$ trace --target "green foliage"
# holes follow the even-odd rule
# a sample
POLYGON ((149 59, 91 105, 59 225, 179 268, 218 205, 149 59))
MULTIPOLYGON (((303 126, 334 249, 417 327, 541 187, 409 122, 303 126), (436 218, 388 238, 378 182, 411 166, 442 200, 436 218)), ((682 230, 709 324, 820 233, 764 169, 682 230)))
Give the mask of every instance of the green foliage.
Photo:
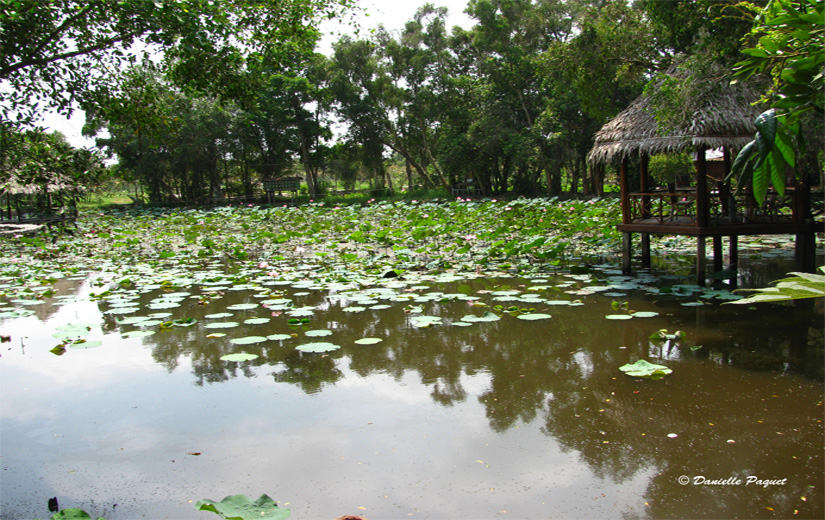
POLYGON ((105 91, 114 85, 111 74, 139 60, 141 56, 130 51, 131 46, 141 42, 162 51, 164 69, 181 85, 233 99, 247 98, 244 64, 268 55, 280 60, 296 50, 309 51, 319 36, 317 25, 319 18, 334 16, 353 3, 347 0, 246 0, 231 2, 188 1, 140 2, 91 2, 76 0, 18 0, 0 2, 0 79, 8 85, 2 90, 0 120, 10 120, 14 114, 21 120, 32 120, 45 106, 69 113, 75 101, 85 99, 94 91, 105 91))
POLYGON ((784 193, 787 168, 793 169, 800 180, 808 173, 798 167, 799 158, 806 153, 805 115, 812 111, 820 122, 825 110, 825 4, 812 0, 771 0, 764 9, 750 8, 755 12, 753 28, 750 33, 750 46, 742 51, 748 57, 734 66, 736 80, 743 80, 755 75, 766 73, 773 79, 773 85, 765 95, 772 108, 759 116, 756 121, 757 133, 754 140, 741 150, 734 162, 732 172, 744 184, 751 183, 757 200, 761 205, 770 184, 780 193, 784 193))
MULTIPOLYGON (((725 303, 743 305, 764 302, 776 302, 825 297, 825 274, 802 273, 792 272, 789 277, 773 282, 774 287, 740 290, 757 293, 745 298, 725 303)), ((821 266, 818 271, 825 273, 825 266, 821 266)))
POLYGON ((195 506, 197 510, 214 512, 226 520, 286 520, 291 514, 289 509, 278 507, 276 502, 264 493, 257 500, 251 501, 246 495, 234 495, 225 497, 220 503, 207 499, 199 500, 195 506))
POLYGON ((663 184, 673 182, 680 176, 690 175, 695 169, 691 156, 685 153, 679 154, 657 155, 650 157, 649 168, 649 172, 652 178, 663 184))
POLYGON ((673 370, 663 365, 654 364, 642 359, 640 359, 632 364, 626 364, 620 367, 619 370, 632 377, 641 378, 660 379, 665 376, 672 373, 673 370))

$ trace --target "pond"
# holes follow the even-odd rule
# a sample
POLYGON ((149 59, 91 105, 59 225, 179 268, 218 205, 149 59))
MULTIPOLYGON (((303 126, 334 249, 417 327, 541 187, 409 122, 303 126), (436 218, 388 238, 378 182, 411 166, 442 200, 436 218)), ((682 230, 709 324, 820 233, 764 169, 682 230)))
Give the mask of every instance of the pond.
MULTIPOLYGON (((85 270, 55 281, 43 298, 5 300, 0 304, 2 407, 2 519, 48 518, 48 498, 110 520, 140 518, 200 519, 214 516, 194 509, 195 501, 237 494, 271 496, 297 519, 331 519, 348 513, 378 518, 818 518, 824 517, 822 305, 722 305, 736 297, 726 290, 697 287, 688 276, 622 275, 611 262, 516 277, 510 273, 462 271, 394 277, 317 274, 311 265, 289 268, 273 263, 231 269, 216 261, 195 270, 160 261, 147 268, 136 265, 127 280, 85 270), (661 379, 630 377, 618 369, 641 358, 673 370, 661 379), (224 356, 241 351, 253 359, 235 361, 224 356)), ((782 258, 761 261, 783 274, 793 268, 782 258)))

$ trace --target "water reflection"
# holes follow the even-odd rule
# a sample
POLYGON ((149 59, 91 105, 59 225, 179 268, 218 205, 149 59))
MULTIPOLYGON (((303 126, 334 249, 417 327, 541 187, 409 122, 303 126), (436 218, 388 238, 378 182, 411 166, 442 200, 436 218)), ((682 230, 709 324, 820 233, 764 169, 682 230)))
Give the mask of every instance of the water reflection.
MULTIPOLYGON (((558 276, 535 280, 508 278, 416 283, 393 282, 389 290, 344 284, 326 291, 309 284, 273 285, 265 295, 259 287, 206 286, 125 288, 96 303, 105 331, 124 333, 141 329, 141 322, 124 322, 122 318, 146 313, 165 314, 160 320, 195 318, 197 326, 151 326, 158 333, 141 339, 155 363, 172 376, 188 371, 189 382, 214 396, 233 381, 265 379, 277 388, 291 388, 314 398, 353 384, 381 384, 386 393, 414 383, 429 391, 429 400, 446 412, 483 415, 491 434, 488 444, 534 424, 545 439, 533 439, 524 449, 539 452, 555 445, 562 453, 575 455, 598 479, 628 486, 642 478, 646 485, 643 500, 623 512, 627 516, 660 518, 703 517, 822 516, 823 508, 821 305, 812 308, 784 306, 751 309, 717 305, 684 308, 685 298, 628 288, 618 297, 598 293, 569 295, 568 291, 611 281, 601 281, 558 276), (206 317, 235 306, 288 299, 294 307, 315 308, 308 323, 289 325, 287 310, 275 310, 278 304, 228 311, 238 328, 205 329, 218 319, 206 317), (466 314, 480 315, 497 305, 536 309, 554 316, 549 320, 523 321, 504 312, 498 321, 456 326, 466 314), (619 366, 641 358, 662 361, 675 371, 661 381, 634 380, 617 371, 619 366), (681 485, 678 477, 720 479, 752 475, 767 479, 789 479, 782 487, 681 485), (324 354, 302 354, 294 346, 314 340, 305 333, 322 329, 333 331, 327 339, 343 347, 324 354), (614 300, 630 310, 659 312, 658 316, 620 321, 604 319, 615 312, 614 300), (549 287, 538 292, 544 300, 580 300, 580 307, 517 300, 537 284, 549 287), (659 329, 686 331, 682 342, 656 342, 649 335, 659 329), (287 335, 288 338, 241 346, 230 343, 231 337, 287 335), (418 313, 442 317, 443 325, 417 327, 411 318, 418 313), (241 349, 260 357, 243 363, 220 360, 221 356, 241 349), (373 345, 355 345, 355 339, 377 337, 384 341, 373 345), (385 307, 349 313, 354 304, 385 307), (272 318, 268 323, 244 324, 254 318, 272 318), (129 313, 110 312, 122 307, 140 309, 129 313), (162 310, 163 302, 180 304, 162 310), (506 289, 519 294, 496 295, 506 289), (228 336, 213 337, 217 329, 228 336)), ((449 439, 453 425, 447 414, 432 425, 436 436, 449 439)), ((604 516, 603 510, 581 506, 582 516, 604 516)), ((393 468, 381 465, 373 477, 378 479, 393 468)), ((538 506, 526 513, 529 518, 547 513, 538 506)), ((381 435, 402 436, 404 431, 390 428, 381 435)), ((575 516, 573 507, 562 516, 575 516)), ((161 416, 171 411, 158 407, 161 416)))

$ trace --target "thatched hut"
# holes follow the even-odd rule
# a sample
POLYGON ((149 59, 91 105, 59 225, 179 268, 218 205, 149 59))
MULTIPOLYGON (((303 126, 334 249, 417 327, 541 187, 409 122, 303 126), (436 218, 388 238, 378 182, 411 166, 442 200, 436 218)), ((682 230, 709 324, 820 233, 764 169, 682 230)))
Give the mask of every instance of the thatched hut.
POLYGON ((77 218, 77 209, 76 200, 78 188, 68 177, 54 173, 45 178, 41 178, 38 182, 24 181, 14 174, 7 177, 0 185, 0 223, 41 223, 50 224, 58 222, 73 221, 77 218))
POLYGON ((762 110, 752 104, 759 98, 758 94, 740 85, 731 85, 725 79, 697 88, 697 95, 683 101, 679 108, 681 124, 672 124, 666 131, 657 121, 651 95, 655 96, 657 88, 641 96, 598 131, 588 158, 591 163, 619 163, 623 221, 617 228, 624 234, 623 270, 630 271, 633 233, 642 234, 642 267, 650 266, 650 235, 691 235, 697 237, 697 281, 705 283, 706 237, 713 237, 715 271, 722 271, 722 237, 728 236, 730 243, 730 269, 735 270, 738 262, 737 237, 744 235, 771 234, 795 234, 798 268, 812 270, 814 261, 814 228, 809 216, 809 197, 791 187, 782 198, 770 192, 764 204, 758 205, 747 186, 734 191, 726 178, 730 171, 731 159, 742 147, 753 139, 756 131, 754 120, 762 110), (657 154, 694 153, 695 171, 686 172, 693 181, 682 186, 653 187, 648 171, 649 158, 657 154), (710 150, 721 151, 720 160, 710 168, 706 153, 710 150), (641 166, 638 177, 631 180, 627 168, 631 160, 641 166))

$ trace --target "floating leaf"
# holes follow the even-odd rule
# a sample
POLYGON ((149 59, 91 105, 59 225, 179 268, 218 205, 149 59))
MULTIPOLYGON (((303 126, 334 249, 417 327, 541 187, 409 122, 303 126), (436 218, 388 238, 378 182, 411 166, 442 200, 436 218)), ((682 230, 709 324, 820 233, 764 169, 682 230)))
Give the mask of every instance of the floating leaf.
POLYGON ((228 354, 220 357, 221 360, 228 361, 232 361, 239 362, 253 360, 258 358, 260 356, 253 354, 242 352, 238 353, 228 354))
POLYGON ((644 318, 648 318, 658 316, 659 314, 658 312, 650 311, 638 311, 640 312, 636 312, 632 313, 632 317, 644 318))
POLYGON ((286 508, 279 508, 274 500, 264 494, 253 502, 245 495, 234 495, 225 497, 220 503, 207 499, 199 500, 195 505, 196 510, 213 512, 225 519, 230 520, 286 520, 292 512, 286 508))
POLYGON ((248 336, 246 337, 231 339, 230 343, 242 345, 253 344, 263 342, 267 340, 267 338, 262 336, 248 336))
POLYGON ((321 329, 317 330, 313 330, 307 331, 306 330, 305 335, 309 337, 322 337, 332 335, 333 333, 331 330, 321 329))
POLYGON ((224 312, 222 313, 217 313, 205 315, 204 318, 209 319, 220 319, 229 317, 233 317, 233 313, 224 312))
POLYGON ((259 304, 255 303, 244 303, 240 304, 236 304, 227 306, 227 310, 249 310, 257 308, 259 304))
POLYGON ((266 337, 268 340, 277 341, 281 341, 293 338, 290 334, 274 334, 266 337))
POLYGON ((483 316, 470 315, 466 315, 460 319, 461 321, 470 322, 488 322, 499 321, 501 318, 497 315, 491 312, 486 312, 483 316))
POLYGON ((527 314, 521 314, 515 317, 518 319, 528 321, 532 321, 548 319, 552 318, 552 316, 548 314, 542 313, 529 313, 527 314))
POLYGON ((204 325, 204 328, 211 329, 219 329, 239 327, 237 326, 241 325, 237 322, 214 322, 216 323, 211 323, 204 325))
POLYGON ((627 320, 632 319, 633 316, 625 314, 614 314, 610 315, 606 315, 605 318, 609 320, 627 320))
POLYGON ((416 327, 422 328, 426 328, 435 325, 442 325, 442 318, 435 316, 429 316, 423 315, 421 316, 415 316, 410 319, 411 324, 416 327))
POLYGON ((189 327, 195 325, 197 322, 197 320, 193 318, 186 318, 182 319, 177 319, 172 321, 173 325, 179 327, 189 327))
POLYGON ((263 318, 251 318, 244 321, 245 324, 252 325, 265 324, 270 322, 272 320, 269 318, 265 318, 261 317, 263 318))
POLYGON ((641 359, 632 364, 626 364, 620 367, 619 370, 632 377, 652 378, 657 379, 669 374, 673 371, 665 366, 651 363, 645 360, 641 359))
POLYGON ((355 343, 361 345, 370 345, 379 343, 383 341, 382 339, 378 338, 361 338, 363 339, 356 340, 355 343))
POLYGON ((342 348, 338 345, 326 342, 315 342, 301 345, 296 347, 296 349, 302 352, 306 352, 319 353, 333 351, 342 348))

